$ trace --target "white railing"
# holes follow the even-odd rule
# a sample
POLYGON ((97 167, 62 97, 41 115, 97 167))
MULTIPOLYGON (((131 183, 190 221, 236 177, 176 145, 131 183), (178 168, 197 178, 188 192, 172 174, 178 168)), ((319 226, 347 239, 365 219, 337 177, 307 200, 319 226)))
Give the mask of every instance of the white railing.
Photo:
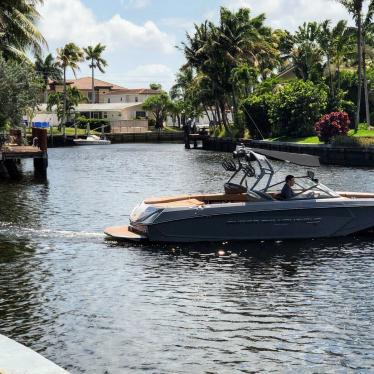
POLYGON ((149 130, 147 128, 143 127, 138 127, 132 126, 134 127, 124 126, 118 126, 116 127, 112 127, 111 129, 111 133, 113 134, 117 134, 136 133, 145 133, 149 130))
POLYGON ((114 133, 121 133, 140 132, 144 132, 148 131, 148 120, 121 120, 119 121, 112 121, 110 122, 111 128, 111 132, 114 133))

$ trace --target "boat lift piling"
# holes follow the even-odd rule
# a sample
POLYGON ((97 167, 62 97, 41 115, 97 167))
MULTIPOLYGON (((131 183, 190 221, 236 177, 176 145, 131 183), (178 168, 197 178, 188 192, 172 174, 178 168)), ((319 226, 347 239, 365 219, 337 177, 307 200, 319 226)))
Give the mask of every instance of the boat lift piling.
POLYGON ((47 145, 47 130, 39 128, 32 128, 32 145, 23 145, 21 130, 12 130, 10 133, 9 142, 3 144, 0 148, 1 155, 0 164, 0 176, 5 176, 6 173, 12 179, 19 179, 21 175, 18 165, 22 159, 31 158, 33 159, 34 169, 34 176, 41 178, 45 178, 47 175, 48 160, 47 145))

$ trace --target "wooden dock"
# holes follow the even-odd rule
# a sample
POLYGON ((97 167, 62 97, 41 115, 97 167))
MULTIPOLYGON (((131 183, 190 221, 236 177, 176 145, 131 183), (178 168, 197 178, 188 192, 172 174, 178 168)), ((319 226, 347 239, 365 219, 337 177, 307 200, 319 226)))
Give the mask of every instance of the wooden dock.
POLYGON ((198 147, 198 141, 199 141, 203 142, 201 144, 209 137, 208 133, 204 132, 199 132, 201 133, 195 133, 185 134, 185 147, 186 149, 190 149, 190 143, 192 142, 195 149, 198 147))
POLYGON ((14 145, 3 145, 1 149, 2 157, 2 161, 9 160, 29 158, 46 158, 46 151, 42 151, 39 147, 34 146, 14 145))
POLYGON ((0 149, 1 156, 0 163, 0 177, 9 177, 12 179, 19 179, 21 175, 18 166, 20 160, 28 158, 32 158, 34 163, 34 172, 35 176, 40 177, 46 177, 47 170, 48 164, 48 155, 46 150, 42 150, 36 146, 30 146, 10 144, 5 144, 0 149))

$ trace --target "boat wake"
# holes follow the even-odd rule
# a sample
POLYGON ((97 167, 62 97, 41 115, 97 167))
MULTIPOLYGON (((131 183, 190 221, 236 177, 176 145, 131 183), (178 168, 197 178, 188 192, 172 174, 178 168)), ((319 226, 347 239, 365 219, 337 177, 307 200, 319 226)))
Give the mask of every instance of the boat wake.
POLYGON ((0 222, 0 235, 12 237, 23 238, 52 238, 75 239, 91 239, 95 240, 102 239, 106 236, 103 233, 99 232, 71 231, 67 230, 60 230, 40 228, 27 228, 18 226, 10 223, 0 222))

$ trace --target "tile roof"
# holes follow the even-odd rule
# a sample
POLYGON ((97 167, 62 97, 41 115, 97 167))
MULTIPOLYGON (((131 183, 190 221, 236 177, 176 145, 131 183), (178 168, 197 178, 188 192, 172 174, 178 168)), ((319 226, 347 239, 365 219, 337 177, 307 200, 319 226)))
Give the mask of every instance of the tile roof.
MULTIPOLYGON (((75 87, 80 90, 91 90, 92 88, 92 84, 91 77, 83 77, 73 80, 68 80, 67 82, 71 83, 71 86, 75 87)), ((95 87, 106 87, 110 88, 113 90, 121 89, 119 90, 125 89, 124 87, 116 85, 115 84, 104 81, 98 79, 94 79, 94 83, 95 87)))
POLYGON ((163 91, 161 90, 156 90, 148 88, 136 88, 134 89, 127 88, 123 89, 112 89, 112 93, 132 94, 155 94, 160 93, 163 91))
MULTIPOLYGON (((161 92, 161 90, 155 90, 148 88, 126 88, 112 83, 97 79, 94 79, 94 83, 96 88, 109 88, 110 92, 107 93, 135 94, 156 94, 161 92)), ((78 79, 67 80, 67 84, 72 87, 76 87, 79 90, 92 90, 92 84, 91 77, 87 76, 87 77, 78 78, 78 79)), ((62 82, 50 81, 49 84, 51 85, 55 84, 58 85, 62 84, 62 82)))

